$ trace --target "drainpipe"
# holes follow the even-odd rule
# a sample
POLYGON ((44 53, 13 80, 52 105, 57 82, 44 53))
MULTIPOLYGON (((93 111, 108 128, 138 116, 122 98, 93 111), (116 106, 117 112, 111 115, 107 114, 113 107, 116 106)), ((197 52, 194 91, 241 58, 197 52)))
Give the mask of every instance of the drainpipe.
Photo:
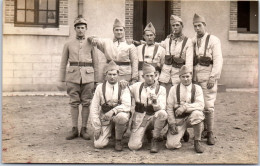
POLYGON ((83 0, 78 0, 78 16, 81 17, 79 16, 83 17, 83 4, 84 4, 83 0))

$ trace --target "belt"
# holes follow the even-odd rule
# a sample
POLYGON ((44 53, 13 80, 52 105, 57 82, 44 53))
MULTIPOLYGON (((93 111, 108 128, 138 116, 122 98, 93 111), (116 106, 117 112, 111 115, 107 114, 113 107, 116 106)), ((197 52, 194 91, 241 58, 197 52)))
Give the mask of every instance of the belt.
POLYGON ((93 66, 93 64, 89 62, 70 62, 70 66, 93 66))
MULTIPOLYGON (((115 61, 116 64, 120 66, 123 65, 130 65, 130 62, 121 62, 115 61)), ((107 64, 108 63, 112 60, 107 60, 107 64)))

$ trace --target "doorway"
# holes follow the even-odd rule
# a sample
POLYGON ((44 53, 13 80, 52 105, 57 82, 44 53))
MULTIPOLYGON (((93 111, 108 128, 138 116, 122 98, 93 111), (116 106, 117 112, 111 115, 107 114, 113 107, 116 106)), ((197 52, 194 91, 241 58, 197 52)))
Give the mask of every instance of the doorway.
POLYGON ((150 22, 152 22, 156 30, 156 36, 155 41, 158 42, 164 40, 166 37, 170 32, 170 26, 169 22, 170 16, 170 1, 166 1, 162 0, 162 1, 141 0, 134 0, 134 17, 133 28, 134 26, 133 36, 134 40, 138 40, 138 41, 143 39, 143 31, 146 25, 150 22))

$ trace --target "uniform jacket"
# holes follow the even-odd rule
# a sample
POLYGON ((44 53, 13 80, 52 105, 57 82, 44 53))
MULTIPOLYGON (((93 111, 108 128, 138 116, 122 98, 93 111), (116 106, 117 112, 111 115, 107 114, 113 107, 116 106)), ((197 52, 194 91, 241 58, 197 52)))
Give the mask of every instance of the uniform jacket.
MULTIPOLYGON (((222 52, 221 49, 221 45, 220 41, 216 36, 212 35, 210 35, 208 46, 206 50, 206 57, 210 57, 213 61, 213 65, 208 66, 202 66, 198 64, 195 66, 194 67, 194 81, 201 82, 208 81, 209 79, 209 77, 214 77, 216 80, 220 78, 223 62, 222 52)), ((197 39, 196 35, 193 39, 193 44, 195 45, 196 55, 197 56, 204 56, 205 43, 208 33, 205 33, 201 40, 201 45, 199 48, 197 45, 197 39)))
MULTIPOLYGON (((98 85, 95 91, 94 95, 90 108, 91 119, 92 125, 95 129, 98 129, 102 126, 100 118, 102 117, 103 113, 101 109, 101 105, 105 103, 104 97, 103 96, 102 87, 103 83, 102 83, 98 85)), ((130 112, 131 104, 131 96, 130 92, 128 88, 124 88, 126 89, 122 89, 120 98, 121 104, 113 108, 113 109, 115 113, 116 114, 120 112, 130 112)), ((114 104, 118 103, 118 84, 117 82, 114 86, 106 82, 106 90, 105 94, 106 98, 108 104, 114 104)))
MULTIPOLYGON (((143 103, 146 107, 147 105, 147 97, 148 99, 148 103, 149 105, 153 103, 149 97, 151 93, 155 94, 156 87, 156 83, 157 85, 158 83, 157 81, 153 87, 149 86, 147 87, 143 86, 143 88, 141 92, 141 101, 140 101, 139 92, 140 87, 142 83, 143 82, 137 82, 129 87, 130 91, 136 102, 140 102, 143 103)), ((165 110, 166 108, 166 89, 162 86, 161 85, 157 94, 157 103, 159 104, 160 108, 160 110, 165 110)), ((133 126, 132 130, 134 131, 138 129, 143 121, 145 115, 146 115, 145 111, 144 113, 135 112, 133 116, 133 122, 132 120, 133 125, 131 126, 133 126)), ((158 109, 157 111, 159 111, 158 109)))
POLYGON ((176 93, 177 85, 175 85, 172 87, 171 88, 167 99, 167 103, 166 110, 168 114, 168 123, 171 124, 176 122, 174 115, 174 109, 181 105, 184 105, 188 111, 198 110, 199 111, 203 111, 204 107, 204 101, 202 88, 198 85, 195 84, 196 91, 195 92, 195 99, 194 103, 191 103, 191 94, 192 84, 188 85, 190 86, 184 86, 182 83, 180 86, 180 105, 179 104, 178 106, 176 93))
POLYGON ((131 74, 131 78, 138 78, 138 60, 135 46, 132 44, 130 45, 126 43, 125 39, 121 40, 122 41, 117 41, 109 39, 104 39, 98 38, 97 48, 102 51, 107 59, 107 60, 111 60, 119 62, 129 62, 131 63, 130 67, 129 65, 120 65, 119 68, 119 75, 127 75, 131 74))
POLYGON ((93 82, 95 81, 94 74, 94 69, 95 67, 95 72, 97 72, 97 60, 95 55, 92 56, 91 53, 92 51, 92 54, 95 54, 95 51, 93 47, 88 43, 86 39, 81 40, 75 39, 73 39, 65 44, 63 49, 60 66, 59 81, 65 82, 63 81, 70 82, 80 84, 80 80, 82 79, 82 83, 88 83, 93 82), (76 66, 69 66, 67 71, 66 72, 67 65, 71 62, 84 62, 91 63, 94 65, 92 66, 80 66, 82 67, 76 66), (93 57, 94 59, 91 58, 93 57))

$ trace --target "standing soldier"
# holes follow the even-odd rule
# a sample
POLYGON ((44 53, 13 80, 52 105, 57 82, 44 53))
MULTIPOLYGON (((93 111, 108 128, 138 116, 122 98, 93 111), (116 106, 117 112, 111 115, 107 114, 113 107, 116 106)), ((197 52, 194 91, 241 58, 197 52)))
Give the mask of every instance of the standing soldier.
POLYGON ((66 82, 67 92, 70 97, 70 109, 72 120, 72 132, 66 137, 67 141, 78 137, 78 126, 79 106, 81 103, 82 107, 81 115, 82 117, 82 125, 80 133, 80 137, 89 140, 90 138, 88 134, 86 129, 89 113, 89 106, 93 95, 94 81, 94 68, 93 64, 97 63, 92 57, 93 49, 93 47, 89 44, 85 38, 85 33, 87 29, 87 23, 85 19, 79 16, 74 22, 74 26, 76 33, 76 38, 69 42, 64 45, 64 47, 61 59, 60 71, 59 80, 60 82, 59 87, 64 86, 64 82, 66 82), (69 62, 69 67, 66 73, 66 67, 69 62))
POLYGON ((162 65, 163 67, 165 54, 165 49, 158 44, 155 44, 155 42, 156 32, 154 27, 151 22, 146 26, 146 27, 144 30, 144 34, 143 36, 145 40, 146 44, 143 44, 137 47, 137 53, 139 61, 138 67, 139 77, 139 81, 143 81, 142 75, 143 75, 142 71, 142 67, 145 62, 154 66, 157 72, 160 74, 161 70, 162 65))
POLYGON ((133 83, 137 81, 138 81, 138 59, 135 46, 132 44, 130 45, 126 42, 125 37, 125 26, 117 19, 116 18, 113 27, 114 38, 113 40, 109 39, 105 39, 94 37, 89 37, 88 39, 94 46, 97 45, 97 48, 102 51, 107 59, 107 62, 110 62, 111 60, 115 61, 116 64, 119 65, 119 80, 125 80, 130 81, 133 83))
POLYGON ((133 116, 132 123, 132 128, 130 137, 128 145, 131 150, 139 150, 142 146, 143 140, 145 133, 150 134, 149 138, 152 139, 150 153, 157 153, 159 149, 158 144, 159 139, 161 131, 165 125, 167 117, 167 114, 165 109, 166 105, 166 91, 164 87, 159 85, 158 81, 155 79, 157 73, 155 69, 152 65, 144 63, 143 68, 143 76, 144 82, 138 82, 130 86, 129 88, 136 102, 135 105, 135 112, 133 116), (151 135, 152 130, 152 137, 151 135))
POLYGON ((207 136, 207 145, 214 145, 215 143, 213 133, 214 111, 214 103, 216 99, 217 91, 217 81, 220 77, 222 68, 223 61, 220 40, 216 36, 208 34, 206 31, 206 25, 204 17, 198 16, 200 15, 195 14, 193 19, 193 23, 194 29, 197 34, 194 38, 193 42, 195 51, 194 60, 194 81, 198 83, 202 88, 204 96, 205 104, 204 114, 205 114, 205 123, 204 131, 206 128, 207 136))
POLYGON ((122 89, 118 82, 119 71, 119 67, 114 61, 110 61, 105 71, 106 75, 106 82, 98 85, 95 91, 91 106, 91 117, 92 125, 94 128, 94 146, 97 148, 104 148, 109 142, 109 136, 111 136, 111 131, 113 126, 115 125, 115 137, 116 139, 115 150, 122 151, 123 147, 121 141, 124 133, 125 133, 130 116, 131 98, 131 94, 128 88, 122 89))
POLYGON ((169 149, 177 149, 181 147, 181 143, 180 141, 188 127, 192 127, 194 131, 194 145, 196 153, 203 153, 204 150, 200 143, 203 126, 202 122, 204 118, 203 112, 204 106, 203 92, 200 86, 192 83, 192 70, 183 65, 180 70, 179 75, 181 83, 173 86, 170 90, 169 95, 167 99, 167 108, 166 108, 168 115, 169 130, 168 130, 166 146, 169 149))
POLYGON ((161 42, 161 46, 162 46, 166 49, 165 62, 164 60, 165 63, 162 68, 161 74, 159 78, 159 80, 166 88, 168 93, 169 88, 173 85, 180 83, 179 75, 178 74, 181 67, 181 66, 185 65, 192 70, 193 66, 193 55, 192 40, 183 35, 182 31, 183 29, 183 23, 181 18, 177 16, 173 15, 171 15, 170 20, 172 34, 171 32, 170 36, 169 34, 165 40, 161 42))

